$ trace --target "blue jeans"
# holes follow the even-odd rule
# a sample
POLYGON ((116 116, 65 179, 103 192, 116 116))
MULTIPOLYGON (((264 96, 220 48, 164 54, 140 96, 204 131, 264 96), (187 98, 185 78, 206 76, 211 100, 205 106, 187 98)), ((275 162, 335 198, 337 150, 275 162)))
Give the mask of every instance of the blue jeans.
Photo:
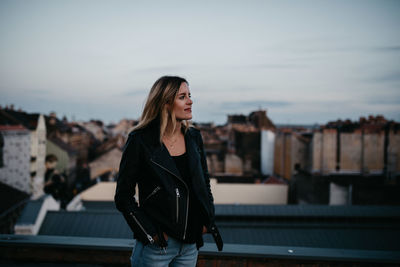
POLYGON ((143 243, 139 241, 135 240, 131 258, 131 266, 136 267, 180 267, 178 266, 185 267, 196 266, 198 251, 195 244, 186 244, 178 240, 169 237, 167 241, 168 245, 165 250, 154 244, 143 245, 143 243))

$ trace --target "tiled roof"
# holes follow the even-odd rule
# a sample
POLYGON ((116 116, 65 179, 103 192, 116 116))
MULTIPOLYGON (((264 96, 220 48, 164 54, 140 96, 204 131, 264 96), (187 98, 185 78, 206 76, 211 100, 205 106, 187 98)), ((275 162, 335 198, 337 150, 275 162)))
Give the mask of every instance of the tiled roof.
POLYGON ((0 131, 29 131, 26 128, 21 125, 0 125, 0 131))
MULTIPOLYGON (((327 248, 349 249, 372 250, 400 250, 400 244, 398 241, 400 237, 400 231, 399 227, 391 228, 385 226, 373 225, 369 224, 365 225, 361 223, 360 224, 308 223, 295 222, 279 223, 267 223, 248 222, 236 223, 217 221, 222 236, 225 243, 234 244, 246 244, 276 246, 291 246, 304 247, 327 248)), ((212 236, 205 236, 205 242, 212 242, 212 236)))
POLYGON ((21 215, 17 220, 17 224, 35 224, 37 218, 39 214, 39 212, 42 206, 44 201, 44 197, 42 197, 36 200, 30 200, 24 208, 21 215))
POLYGON ((217 216, 249 216, 278 217, 314 217, 325 218, 340 217, 353 218, 358 217, 363 218, 367 217, 384 218, 395 218, 400 219, 400 207, 396 206, 338 206, 316 205, 216 205, 215 207, 217 216))
MULTIPOLYGON (((371 250, 400 250, 400 225, 399 221, 400 207, 385 207, 321 206, 262 206, 248 205, 244 206, 226 205, 216 205, 217 223, 225 243, 230 244, 245 244, 275 246, 285 246, 331 248, 371 250)), ((46 217, 39 232, 40 235, 78 236, 83 237, 132 238, 132 234, 122 215, 109 205, 107 209, 104 203, 99 203, 99 207, 104 206, 105 210, 89 210, 91 203, 84 212, 49 212, 46 217)), ((209 234, 204 237, 206 242, 212 242, 212 238, 209 234)))
POLYGON ((10 110, 2 110, 2 114, 4 112, 4 118, 8 117, 9 118, 6 123, 6 124, 10 124, 12 125, 18 122, 18 124, 22 124, 27 128, 31 130, 35 130, 37 126, 39 115, 40 114, 30 114, 25 112, 12 110, 8 109, 10 110), (5 114, 8 114, 8 116, 6 115, 5 114))
POLYGON ((84 237, 120 238, 132 238, 132 233, 121 213, 117 212, 100 211, 67 212, 65 211, 54 212, 56 211, 49 211, 46 216, 39 231, 39 235, 77 236, 84 237))
POLYGON ((88 211, 106 211, 104 210, 111 211, 117 211, 114 202, 108 201, 82 201, 83 207, 88 211))

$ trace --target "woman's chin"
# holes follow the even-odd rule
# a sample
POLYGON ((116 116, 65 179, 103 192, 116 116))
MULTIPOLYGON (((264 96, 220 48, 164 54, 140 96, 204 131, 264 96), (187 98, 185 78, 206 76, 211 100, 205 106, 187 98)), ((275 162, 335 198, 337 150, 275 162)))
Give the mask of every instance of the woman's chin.
POLYGON ((176 118, 176 120, 182 122, 180 121, 191 120, 192 118, 192 116, 184 116, 186 117, 176 118))

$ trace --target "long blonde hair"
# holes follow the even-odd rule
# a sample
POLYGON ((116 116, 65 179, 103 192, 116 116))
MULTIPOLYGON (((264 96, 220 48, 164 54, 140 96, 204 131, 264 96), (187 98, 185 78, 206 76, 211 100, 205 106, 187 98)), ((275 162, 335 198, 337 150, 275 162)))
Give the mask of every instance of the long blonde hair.
MULTIPOLYGON (((150 91, 148 96, 142 113, 141 118, 138 124, 133 130, 144 128, 157 118, 159 118, 160 122, 160 142, 162 142, 162 139, 167 130, 174 132, 176 127, 176 117, 174 113, 172 108, 168 110, 167 104, 172 106, 179 91, 179 89, 182 83, 187 83, 186 79, 176 76, 163 76, 158 79, 153 85, 150 91)), ((186 131, 189 126, 189 122, 184 120, 183 126, 186 131)))

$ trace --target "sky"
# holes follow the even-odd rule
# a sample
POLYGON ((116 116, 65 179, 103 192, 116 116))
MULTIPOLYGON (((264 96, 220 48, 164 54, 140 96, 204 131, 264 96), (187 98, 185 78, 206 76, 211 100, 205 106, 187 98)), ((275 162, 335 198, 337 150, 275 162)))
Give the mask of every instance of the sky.
POLYGON ((228 114, 246 114, 262 108, 275 124, 322 124, 339 119, 358 120, 360 116, 382 115, 391 120, 400 121, 400 1, 381 0, 249 1, 88 1, 0 0, 0 105, 4 107, 11 104, 28 112, 56 113, 59 118, 65 116, 70 120, 100 119, 107 123, 116 122, 124 118, 136 119, 140 117, 146 97, 153 83, 162 75, 178 75, 188 79, 193 101, 193 122, 226 123, 228 114))

